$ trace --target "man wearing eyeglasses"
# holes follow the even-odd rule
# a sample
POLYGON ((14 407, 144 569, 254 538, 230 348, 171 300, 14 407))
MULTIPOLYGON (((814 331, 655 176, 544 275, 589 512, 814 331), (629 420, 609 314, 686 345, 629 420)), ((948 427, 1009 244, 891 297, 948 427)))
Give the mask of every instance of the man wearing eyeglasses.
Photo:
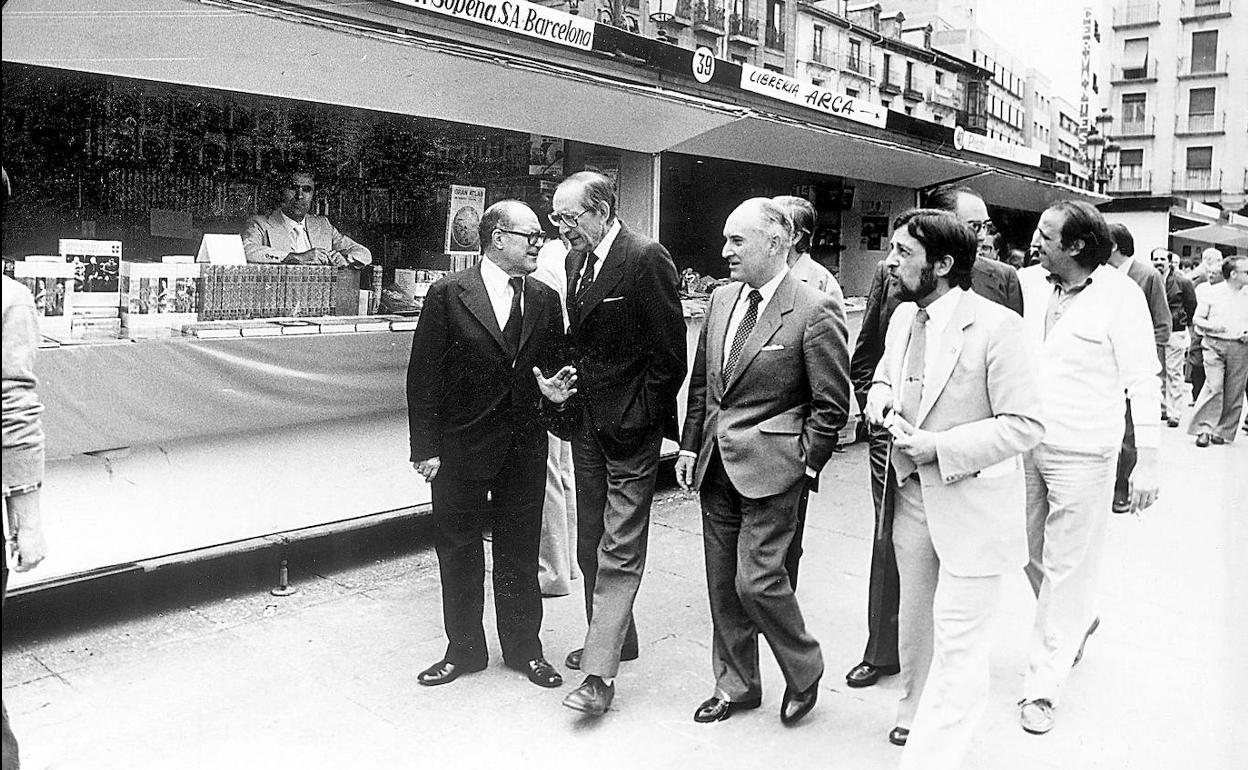
POLYGON ((326 217, 310 213, 316 189, 313 174, 303 170, 296 170, 282 178, 278 207, 267 215, 255 215, 248 220, 241 234, 247 261, 251 263, 323 265, 360 269, 372 262, 370 250, 338 231, 326 217))
POLYGON ((444 658, 417 675, 420 685, 442 685, 487 666, 487 647, 482 622, 484 599, 483 528, 492 528, 493 584, 503 662, 541 687, 560 686, 562 676, 545 660, 539 635, 543 613, 538 578, 538 559, 547 452, 547 428, 564 434, 560 410, 575 390, 575 370, 562 364, 566 350, 563 319, 558 294, 540 281, 526 279, 535 269, 538 250, 545 238, 534 211, 519 201, 501 201, 487 208, 478 227, 484 257, 478 265, 439 280, 428 291, 414 336, 407 378, 411 462, 432 489, 435 546, 440 566, 444 623, 448 644, 444 658))
MULTIPOLYGON (((862 662, 848 672, 846 679, 850 687, 866 687, 875 684, 881 676, 896 674, 899 670, 897 617, 899 604, 898 576, 892 541, 892 512, 884 506, 883 495, 888 463, 889 432, 877 427, 868 433, 872 493, 876 520, 868 596, 868 640, 862 662)), ((977 234, 978 249, 971 276, 972 290, 983 297, 1022 314, 1023 300, 1017 273, 1012 267, 994 259, 993 239, 997 231, 991 220, 983 197, 966 186, 945 186, 932 191, 926 196, 925 207, 952 212, 977 234)), ((902 302, 899 296, 900 284, 888 272, 885 262, 881 260, 874 275, 851 363, 851 377, 860 408, 865 409, 867 394, 876 369, 883 355, 887 328, 893 313, 902 302)))
POLYGON ((572 437, 578 522, 577 559, 583 575, 588 629, 584 646, 568 654, 565 664, 586 674, 585 682, 563 700, 566 707, 596 716, 608 710, 615 693, 614 681, 620 661, 636 659, 639 645, 632 610, 645 565, 650 510, 663 437, 678 437, 676 398, 686 371, 686 335, 675 267, 664 246, 627 228, 618 219, 612 182, 599 173, 584 171, 564 179, 553 196, 551 220, 570 247, 565 261, 570 338, 580 391, 572 403, 580 422, 572 437))

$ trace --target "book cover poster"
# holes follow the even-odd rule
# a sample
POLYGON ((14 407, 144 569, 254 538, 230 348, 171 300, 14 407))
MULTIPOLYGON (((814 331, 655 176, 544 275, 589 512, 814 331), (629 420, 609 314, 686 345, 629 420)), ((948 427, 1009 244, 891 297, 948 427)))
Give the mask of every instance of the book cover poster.
POLYGON ((453 257, 474 256, 480 254, 480 243, 478 229, 484 210, 485 188, 456 185, 452 185, 445 238, 445 253, 453 257))
POLYGON ((119 292, 119 275, 122 247, 121 241, 115 241, 84 239, 59 239, 59 251, 67 263, 75 266, 75 290, 81 294, 112 292, 119 292))
POLYGON ((564 142, 562 138, 534 134, 530 134, 530 152, 528 174, 532 176, 562 178, 564 174, 564 142))

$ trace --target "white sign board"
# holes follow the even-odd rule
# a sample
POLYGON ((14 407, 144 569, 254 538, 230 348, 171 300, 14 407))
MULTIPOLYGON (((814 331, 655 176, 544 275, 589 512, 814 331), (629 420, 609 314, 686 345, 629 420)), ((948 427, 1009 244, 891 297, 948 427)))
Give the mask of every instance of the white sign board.
POLYGON ((522 0, 393 0, 404 5, 562 45, 587 50, 592 50, 595 29, 593 20, 522 0))
POLYGON ((742 64, 741 88, 746 90, 832 115, 881 128, 885 126, 888 111, 882 106, 874 104, 774 72, 746 64, 742 64))
POLYGON ((958 149, 999 158, 1037 167, 1041 165, 1041 154, 1038 150, 989 137, 965 131, 962 127, 956 127, 954 135, 954 146, 958 149))

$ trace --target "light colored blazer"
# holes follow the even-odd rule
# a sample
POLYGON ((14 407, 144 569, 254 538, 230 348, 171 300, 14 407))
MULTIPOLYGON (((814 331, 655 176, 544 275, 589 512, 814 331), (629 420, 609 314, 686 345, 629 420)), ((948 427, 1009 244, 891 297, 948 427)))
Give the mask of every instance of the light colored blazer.
POLYGON ((0 294, 3 304, 2 344, 3 374, 2 398, 3 418, 3 490, 6 498, 11 490, 28 487, 43 482, 45 462, 44 434, 42 424, 43 406, 36 392, 37 380, 33 371, 37 345, 40 339, 35 306, 30 291, 22 284, 7 276, 2 276, 0 294))
MULTIPOLYGON (((968 290, 962 295, 938 345, 928 347, 928 356, 937 356, 929 370, 934 372, 924 383, 917 423, 918 428, 936 433, 936 461, 918 466, 930 536, 942 567, 961 577, 1003 574, 1023 566, 1028 559, 1025 523, 1025 487, 1020 454, 1039 444, 1044 434, 1033 349, 1023 333, 1023 321, 1016 313, 968 290)), ((870 399, 885 398, 897 409, 900 393, 893 385, 901 381, 906 346, 917 305, 911 301, 899 305, 888 328, 884 355, 877 367, 870 399)), ((890 465, 887 494, 895 494, 897 481, 890 465)))
POLYGON ((827 294, 835 299, 842 321, 846 318, 844 308, 844 293, 839 283, 833 274, 825 267, 813 259, 809 253, 803 253, 790 268, 790 272, 798 279, 827 294))
POLYGON ((695 485, 700 487, 716 443, 730 481, 741 495, 755 500, 787 491, 802 479, 808 466, 817 473, 831 456, 848 415, 849 396, 847 328, 832 298, 795 278, 790 272, 779 284, 743 348, 731 380, 724 387, 721 374, 725 356, 725 337, 732 310, 745 286, 737 282, 718 288, 712 295, 695 356, 681 445, 683 450, 697 453, 695 485))
MULTIPOLYGON (((255 215, 248 220, 241 234, 247 261, 251 263, 281 263, 293 250, 291 235, 282 212, 277 208, 267 216, 255 215)), ((309 214, 303 219, 311 247, 330 251, 337 251, 357 266, 369 265, 372 260, 370 250, 338 231, 326 217, 309 214)))

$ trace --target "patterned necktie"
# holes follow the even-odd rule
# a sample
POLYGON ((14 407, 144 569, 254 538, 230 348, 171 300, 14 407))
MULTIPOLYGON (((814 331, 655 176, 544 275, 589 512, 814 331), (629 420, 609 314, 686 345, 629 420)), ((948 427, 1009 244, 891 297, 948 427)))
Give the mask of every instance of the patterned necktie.
POLYGON ((524 281, 523 277, 513 277, 508 280, 514 294, 512 294, 510 312, 506 323, 503 328, 503 335, 510 349, 513 359, 518 355, 520 343, 522 324, 522 314, 521 301, 523 293, 524 281))
MULTIPOLYGON (((930 316, 925 309, 919 308, 913 320, 908 341, 903 372, 903 380, 900 387, 900 415, 911 425, 917 428, 917 420, 920 407, 923 383, 926 352, 926 324, 930 316)), ((917 468, 910 458, 900 452, 895 451, 891 454, 893 466, 897 473, 898 484, 903 483, 909 475, 917 468)))
POLYGON ((758 308, 762 298, 761 293, 755 288, 748 296, 750 303, 735 333, 727 359, 722 372, 722 384, 726 388, 740 357, 743 348, 757 322, 758 308))
POLYGON ((575 298, 577 305, 581 302, 594 281, 594 269, 597 259, 597 254, 591 251, 585 257, 575 298))

